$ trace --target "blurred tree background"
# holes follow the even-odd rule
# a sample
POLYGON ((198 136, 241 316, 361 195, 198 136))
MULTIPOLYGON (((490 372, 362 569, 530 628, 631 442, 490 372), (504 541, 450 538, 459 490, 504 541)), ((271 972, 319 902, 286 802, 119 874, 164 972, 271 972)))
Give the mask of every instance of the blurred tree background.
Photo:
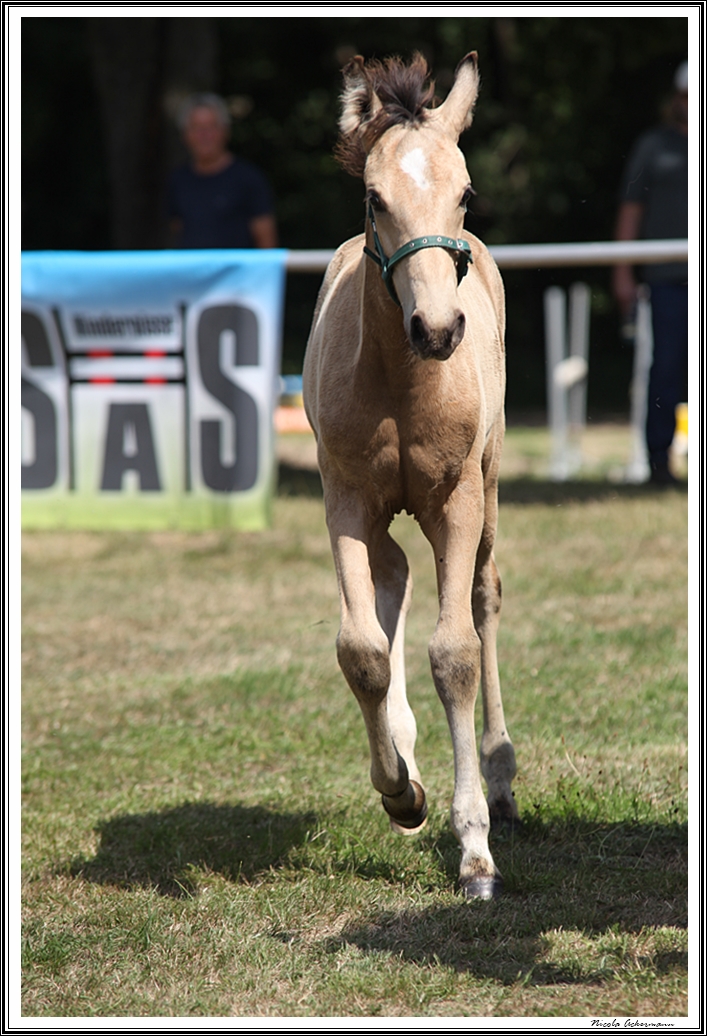
MULTIPOLYGON (((489 244, 606 240, 613 236, 617 187, 624 161, 637 135, 660 119, 677 66, 687 55, 687 18, 618 17, 373 18, 346 17, 24 18, 22 22, 22 249, 158 248, 166 246, 165 185, 169 168, 185 158, 173 118, 181 99, 194 90, 213 90, 225 96, 234 115, 233 150, 263 168, 275 191, 281 245, 297 249, 334 247, 363 228, 362 184, 340 171, 333 158, 342 65, 356 52, 368 58, 422 51, 432 68, 440 96, 448 91, 457 61, 472 48, 478 50, 483 85, 472 128, 461 140, 477 195, 466 226, 489 244)), ((627 411, 632 352, 620 339, 618 315, 610 295, 608 269, 507 271, 504 275, 508 300, 508 407, 511 414, 545 406, 542 294, 546 286, 586 279, 592 290, 589 414, 627 411)), ((284 372, 299 372, 320 275, 291 275, 288 281, 283 357, 284 372)))

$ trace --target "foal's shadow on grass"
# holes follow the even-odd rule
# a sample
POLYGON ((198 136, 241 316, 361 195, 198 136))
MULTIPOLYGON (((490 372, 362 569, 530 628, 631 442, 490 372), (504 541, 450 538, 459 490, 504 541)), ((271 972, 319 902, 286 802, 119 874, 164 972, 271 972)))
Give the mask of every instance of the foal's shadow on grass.
POLYGON ((92 859, 80 857, 70 863, 70 873, 95 883, 130 888, 138 887, 151 888, 166 896, 179 897, 194 895, 196 888, 192 874, 194 868, 219 874, 231 881, 249 882, 278 865, 292 848, 306 840, 307 832, 315 827, 318 818, 312 813, 277 813, 261 807, 230 806, 207 803, 188 803, 178 807, 157 812, 119 816, 100 823, 96 829, 101 839, 98 851, 92 859))
MULTIPOLYGON (((687 825, 599 824, 576 818, 546 824, 532 817, 519 832, 499 834, 492 841, 493 854, 505 878, 505 895, 492 902, 472 901, 415 909, 380 911, 361 923, 352 924, 324 945, 333 954, 349 943, 372 955, 388 952, 424 966, 441 965, 508 985, 521 981, 531 985, 606 982, 627 964, 661 973, 687 969, 687 954, 671 948, 659 949, 648 958, 632 959, 624 941, 628 934, 659 927, 687 928, 687 825), (560 962, 547 960, 548 932, 573 930, 595 938, 604 934, 608 937, 606 952, 581 966, 570 958, 560 962)), ((459 861, 459 849, 452 833, 421 835, 420 848, 441 858, 450 889, 454 884, 459 861)))

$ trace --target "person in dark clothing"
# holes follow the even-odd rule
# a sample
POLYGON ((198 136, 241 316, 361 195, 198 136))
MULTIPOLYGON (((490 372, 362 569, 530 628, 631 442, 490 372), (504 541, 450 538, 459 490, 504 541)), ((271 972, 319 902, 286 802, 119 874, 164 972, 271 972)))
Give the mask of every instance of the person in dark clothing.
MULTIPOLYGON (((615 237, 620 240, 686 239, 688 235, 688 67, 685 61, 676 72, 669 122, 646 133, 639 138, 628 161, 622 177, 615 237)), ((687 263, 649 264, 639 271, 640 280, 650 288, 653 331, 653 360, 649 380, 646 440, 653 483, 665 485, 677 482, 668 465, 669 450, 675 433, 675 407, 687 399, 688 302, 687 263)), ((631 265, 623 264, 614 268, 613 290, 624 316, 629 317, 636 304, 638 285, 631 265)))
POLYGON ((202 94, 189 99, 183 111, 180 121, 185 143, 191 158, 190 163, 174 170, 169 180, 168 197, 170 225, 176 248, 277 248, 277 234, 270 188, 264 176, 256 166, 235 156, 228 148, 230 117, 224 102, 216 95, 202 94))

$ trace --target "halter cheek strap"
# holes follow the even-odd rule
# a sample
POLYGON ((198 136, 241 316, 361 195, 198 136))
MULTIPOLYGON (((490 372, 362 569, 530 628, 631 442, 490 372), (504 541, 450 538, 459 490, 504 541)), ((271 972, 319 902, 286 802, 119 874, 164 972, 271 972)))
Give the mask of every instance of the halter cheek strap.
POLYGON ((373 208, 369 202, 368 209, 368 217, 371 223, 376 253, 364 245, 363 252, 380 266, 383 281, 392 300, 400 307, 400 303, 392 281, 392 271, 395 264, 413 252, 425 248, 440 247, 454 253, 457 270, 457 283, 459 284, 473 262, 470 244, 462 238, 452 238, 440 235, 430 235, 413 239, 402 246, 390 257, 386 256, 378 235, 373 208))

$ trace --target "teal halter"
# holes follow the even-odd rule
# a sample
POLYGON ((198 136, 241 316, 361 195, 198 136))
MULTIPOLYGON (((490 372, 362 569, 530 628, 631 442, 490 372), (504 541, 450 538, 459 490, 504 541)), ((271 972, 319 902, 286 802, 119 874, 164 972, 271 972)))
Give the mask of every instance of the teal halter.
POLYGON ((379 238, 372 206, 369 201, 368 208, 368 217, 371 223, 376 253, 364 246, 363 251, 381 267, 382 278, 392 300, 400 307, 400 303, 392 281, 392 271, 395 264, 413 252, 425 248, 440 247, 454 253, 457 270, 458 285, 473 262, 470 244, 462 238, 453 238, 440 235, 430 235, 413 239, 402 246, 389 258, 386 256, 379 238))

